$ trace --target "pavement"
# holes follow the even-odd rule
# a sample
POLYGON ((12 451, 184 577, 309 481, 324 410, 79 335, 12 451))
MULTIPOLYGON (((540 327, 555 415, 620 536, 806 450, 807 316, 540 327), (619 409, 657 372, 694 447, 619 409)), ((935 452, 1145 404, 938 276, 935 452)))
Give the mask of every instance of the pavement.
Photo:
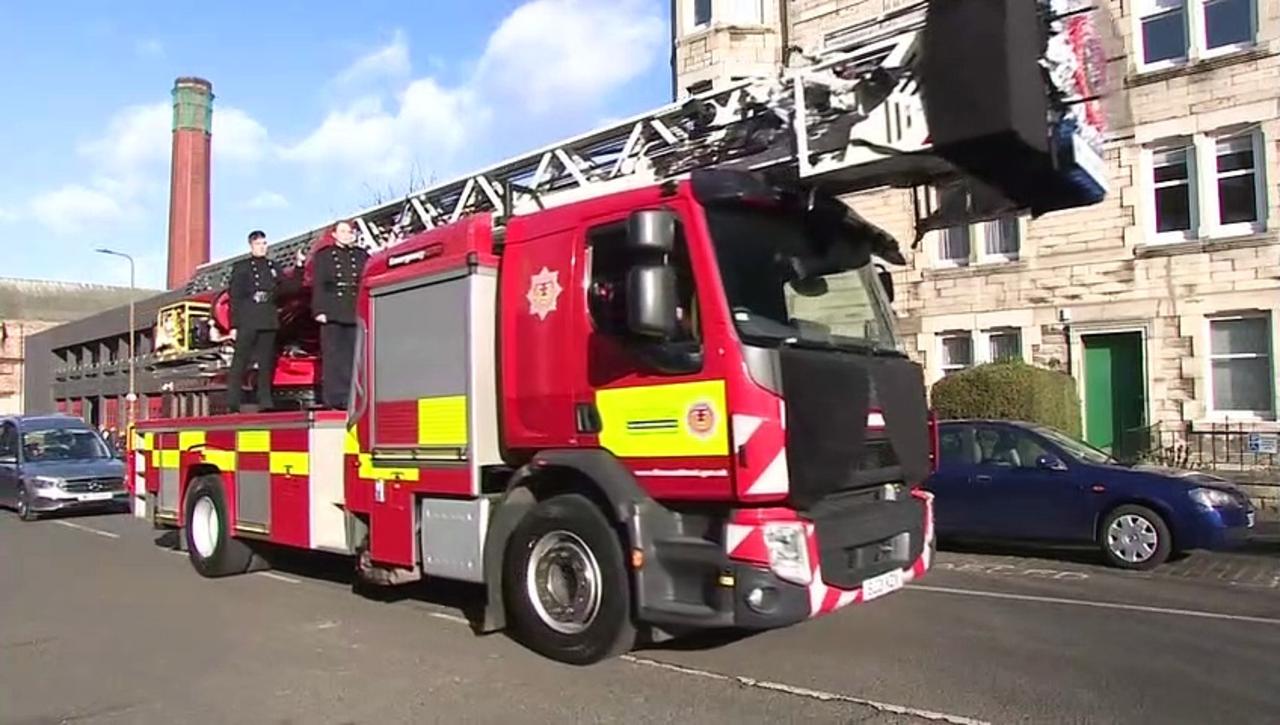
POLYGON ((478 593, 468 587, 415 585, 374 600, 353 593, 342 561, 279 556, 273 570, 220 580, 202 580, 162 533, 129 516, 90 516, 25 523, 0 511, 0 723, 348 723, 449 722, 951 723, 1274 722, 1280 707, 1280 553, 1195 554, 1149 575, 1102 568, 1088 553, 971 549, 941 552, 931 575, 900 593, 791 628, 740 638, 707 636, 655 646, 597 666, 577 669, 539 658, 502 635, 476 636, 466 623, 478 593))

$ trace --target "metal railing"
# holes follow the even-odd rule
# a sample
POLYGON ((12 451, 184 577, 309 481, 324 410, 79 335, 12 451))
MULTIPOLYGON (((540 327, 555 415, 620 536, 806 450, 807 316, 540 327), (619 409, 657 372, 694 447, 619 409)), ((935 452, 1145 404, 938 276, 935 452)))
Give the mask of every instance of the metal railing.
POLYGON ((1235 422, 1193 426, 1189 423, 1181 425, 1155 424, 1123 431, 1114 447, 1113 454, 1122 461, 1132 463, 1151 463, 1181 468, 1202 469, 1224 471, 1269 471, 1280 470, 1280 456, 1276 452, 1277 433, 1258 432, 1255 425, 1245 422, 1235 422))

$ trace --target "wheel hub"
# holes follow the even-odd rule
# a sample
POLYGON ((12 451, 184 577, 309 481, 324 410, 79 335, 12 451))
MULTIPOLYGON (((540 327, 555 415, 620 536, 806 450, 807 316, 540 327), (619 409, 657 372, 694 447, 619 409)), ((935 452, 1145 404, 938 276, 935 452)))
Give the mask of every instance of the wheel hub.
POLYGON ((216 548, 220 530, 220 524, 216 507, 208 496, 201 496, 196 502, 192 510, 190 525, 192 544, 203 559, 212 556, 216 548))
POLYGON ((1112 553, 1118 558, 1130 563, 1143 563, 1154 555, 1159 543, 1158 535, 1153 524, 1144 517, 1133 514, 1127 514, 1114 520, 1108 529, 1108 545, 1112 553))
POLYGON ((601 599, 601 577, 599 565, 593 553, 581 538, 568 531, 556 531, 543 535, 535 544, 529 558, 526 581, 528 597, 540 619, 550 628, 562 634, 577 634, 589 627, 598 613, 601 599))

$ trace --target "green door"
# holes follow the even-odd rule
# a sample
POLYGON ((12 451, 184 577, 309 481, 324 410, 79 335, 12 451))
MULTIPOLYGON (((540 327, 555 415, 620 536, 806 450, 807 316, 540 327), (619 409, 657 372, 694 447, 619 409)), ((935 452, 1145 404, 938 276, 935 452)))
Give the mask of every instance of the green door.
POLYGON ((1140 333, 1112 333, 1084 336, 1085 430, 1086 440, 1096 446, 1110 450, 1119 443, 1124 432, 1145 425, 1144 370, 1142 351, 1142 338, 1140 333))

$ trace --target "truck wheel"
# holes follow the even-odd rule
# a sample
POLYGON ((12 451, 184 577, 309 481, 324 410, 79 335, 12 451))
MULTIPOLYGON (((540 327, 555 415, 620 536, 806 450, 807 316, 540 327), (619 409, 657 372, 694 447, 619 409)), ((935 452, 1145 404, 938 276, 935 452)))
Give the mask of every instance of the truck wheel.
POLYGON ((578 494, 563 494, 540 502, 513 532, 506 551, 503 575, 504 592, 517 639, 535 652, 568 664, 589 665, 631 650, 637 634, 631 616, 630 586, 620 540, 600 510, 588 499, 578 494))
POLYGON ((1112 566, 1132 570, 1151 570, 1168 559, 1173 547, 1172 536, 1165 521, 1155 512, 1145 507, 1134 505, 1125 505, 1116 508, 1105 517, 1099 532, 1099 543, 1107 560, 1112 566))
POLYGON ((24 486, 18 489, 18 499, 17 512, 21 520, 28 522, 37 520, 38 514, 31 508, 30 501, 30 495, 28 491, 24 486))
POLYGON ((229 521, 222 484, 216 477, 202 476, 191 482, 186 498, 184 536, 190 560, 194 568, 203 576, 211 578, 246 573, 252 561, 253 553, 247 544, 230 536, 229 521))

